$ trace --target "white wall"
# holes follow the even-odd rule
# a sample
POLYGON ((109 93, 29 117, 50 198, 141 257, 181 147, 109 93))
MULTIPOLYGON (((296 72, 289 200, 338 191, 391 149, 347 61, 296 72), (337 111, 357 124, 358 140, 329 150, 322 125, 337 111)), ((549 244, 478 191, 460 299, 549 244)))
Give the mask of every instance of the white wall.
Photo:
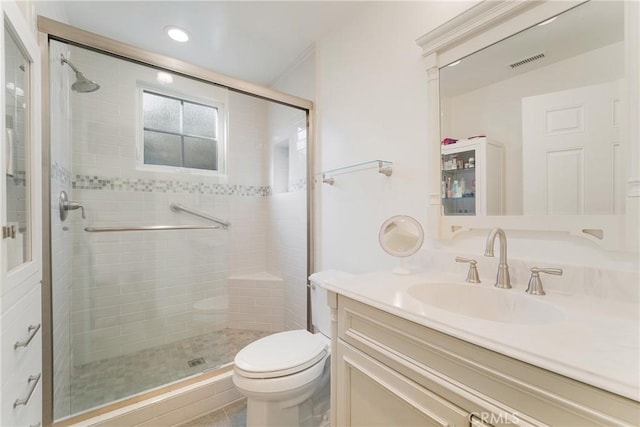
POLYGON ((321 171, 377 159, 393 161, 393 175, 388 178, 371 170, 336 176, 335 186, 318 184, 316 192, 319 204, 316 216, 318 223, 316 269, 335 268, 353 272, 361 272, 389 268, 397 263, 382 251, 378 243, 378 230, 384 219, 397 214, 413 215, 425 226, 427 206, 427 127, 427 79, 420 52, 415 39, 468 7, 468 2, 386 2, 371 4, 363 13, 345 25, 335 30, 317 43, 317 99, 318 147, 316 170, 321 171))
MULTIPOLYGON (((452 2, 405 2, 399 3, 374 3, 365 12, 317 43, 317 116, 320 151, 316 168, 320 171, 378 158, 395 162, 393 176, 386 178, 371 170, 337 177, 335 186, 319 185, 318 193, 316 270, 334 268, 355 272, 376 271, 390 268, 397 262, 380 250, 377 240, 378 230, 383 220, 394 214, 408 214, 417 218, 423 225, 427 225, 427 151, 426 147, 427 77, 415 39, 463 11, 470 3, 452 2)), ((511 258, 538 262, 553 266, 588 266, 595 268, 624 270, 637 277, 638 265, 637 254, 605 252, 587 240, 556 234, 512 232, 509 236, 509 253, 511 258)), ((452 258, 459 254, 483 259, 485 232, 466 233, 447 242, 427 241, 423 252, 413 257, 413 262, 429 267, 430 251, 448 254, 449 268, 456 268, 452 258)), ((528 278, 526 271, 519 271, 514 281, 524 287, 528 278)), ((481 274, 490 277, 496 273, 491 263, 481 274)), ((462 279, 465 273, 465 266, 458 265, 462 279)), ((630 286, 638 286, 632 280, 630 286)))

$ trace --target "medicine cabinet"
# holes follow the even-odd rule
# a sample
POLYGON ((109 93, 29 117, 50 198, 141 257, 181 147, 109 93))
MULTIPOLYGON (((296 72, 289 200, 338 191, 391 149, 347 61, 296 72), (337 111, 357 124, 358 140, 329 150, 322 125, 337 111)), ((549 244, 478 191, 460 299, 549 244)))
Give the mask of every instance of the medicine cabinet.
POLYGON ((484 215, 502 215, 504 206, 503 193, 503 147, 498 143, 488 140, 484 137, 465 140, 460 140, 455 143, 442 146, 441 165, 441 192, 443 215, 461 215, 465 216, 484 215))

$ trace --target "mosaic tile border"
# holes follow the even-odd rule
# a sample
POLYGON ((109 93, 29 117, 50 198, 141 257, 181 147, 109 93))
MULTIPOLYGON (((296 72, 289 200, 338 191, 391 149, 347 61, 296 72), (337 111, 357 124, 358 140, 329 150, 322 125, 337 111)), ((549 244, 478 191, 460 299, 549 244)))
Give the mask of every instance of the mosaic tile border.
MULTIPOLYGON (((87 190, 127 191, 142 192, 179 193, 188 193, 192 194, 261 197, 272 196, 271 186, 263 186, 228 184, 214 184, 202 182, 189 182, 173 180, 165 180, 130 178, 83 175, 73 175, 68 169, 52 161, 51 168, 51 180, 74 189, 87 190)), ((305 178, 298 178, 289 183, 289 192, 307 191, 307 183, 305 178)))
POLYGON ((76 175, 71 184, 73 189, 88 190, 101 190, 122 191, 145 192, 174 193, 207 194, 205 195, 232 195, 262 197, 271 196, 271 186, 265 186, 240 185, 228 184, 213 184, 201 182, 189 182, 169 180, 160 180, 150 179, 91 176, 87 175, 76 175))

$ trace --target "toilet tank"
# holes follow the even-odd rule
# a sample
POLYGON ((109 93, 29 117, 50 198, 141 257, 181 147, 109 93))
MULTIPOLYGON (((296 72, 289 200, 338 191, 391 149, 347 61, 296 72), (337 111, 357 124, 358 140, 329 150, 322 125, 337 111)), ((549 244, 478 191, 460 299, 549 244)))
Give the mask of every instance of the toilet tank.
POLYGON ((351 274, 336 270, 327 270, 314 273, 309 277, 311 285, 311 297, 312 323, 317 331, 328 337, 331 337, 330 308, 327 303, 327 292, 323 285, 325 282, 335 278, 351 276, 351 274))

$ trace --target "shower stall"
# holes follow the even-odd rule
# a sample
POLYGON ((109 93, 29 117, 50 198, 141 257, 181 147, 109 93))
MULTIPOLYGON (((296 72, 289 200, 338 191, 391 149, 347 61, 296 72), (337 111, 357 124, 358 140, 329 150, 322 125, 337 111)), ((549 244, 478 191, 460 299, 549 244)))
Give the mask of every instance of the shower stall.
POLYGON ((63 35, 84 33, 45 19, 42 37, 49 49, 43 56, 48 69, 48 149, 43 181, 50 198, 47 243, 50 261, 45 293, 45 313, 50 312, 52 418, 59 421, 181 380, 213 372, 231 363, 236 352, 251 341, 276 331, 307 328, 307 278, 309 270, 308 121, 310 104, 276 92, 216 81, 216 74, 152 54, 129 47, 118 53, 119 44, 105 39, 92 46, 63 35))

